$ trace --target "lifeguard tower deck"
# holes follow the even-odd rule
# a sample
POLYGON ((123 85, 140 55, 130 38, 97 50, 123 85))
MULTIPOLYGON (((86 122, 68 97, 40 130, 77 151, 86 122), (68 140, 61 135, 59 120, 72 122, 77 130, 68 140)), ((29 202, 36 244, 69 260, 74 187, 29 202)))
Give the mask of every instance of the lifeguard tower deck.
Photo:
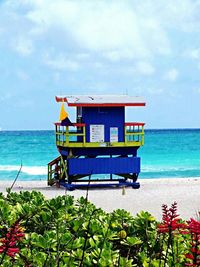
POLYGON ((71 190, 84 186, 131 186, 134 188, 139 188, 140 184, 136 182, 140 171, 140 159, 137 155, 137 151, 139 147, 144 145, 144 123, 138 122, 125 122, 125 107, 133 107, 146 106, 143 98, 124 95, 119 96, 107 95, 103 96, 97 95, 95 96, 56 96, 56 102, 66 102, 69 107, 76 107, 76 122, 72 123, 68 120, 64 120, 55 124, 56 143, 60 156, 48 164, 48 184, 52 185, 57 182, 71 190))

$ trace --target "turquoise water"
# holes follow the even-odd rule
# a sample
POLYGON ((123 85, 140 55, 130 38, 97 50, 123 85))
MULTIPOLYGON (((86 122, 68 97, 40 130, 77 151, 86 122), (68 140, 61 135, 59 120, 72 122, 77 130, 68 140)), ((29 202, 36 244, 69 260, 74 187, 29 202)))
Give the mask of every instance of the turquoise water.
POLYGON ((200 129, 184 129, 180 130, 178 129, 176 130, 152 130, 146 131, 145 138, 145 146, 139 149, 138 153, 142 160, 142 172, 140 176, 142 178, 150 178, 173 177, 200 177, 200 129))
MULTIPOLYGON (((145 135, 145 146, 139 149, 138 152, 142 159, 140 178, 153 178, 176 177, 200 177, 200 129, 194 129, 190 130, 146 130, 145 135)), ((55 143, 54 131, 0 131, 0 180, 13 180, 16 176, 22 162, 23 166, 18 180, 47 180, 47 163, 59 155, 55 143)))

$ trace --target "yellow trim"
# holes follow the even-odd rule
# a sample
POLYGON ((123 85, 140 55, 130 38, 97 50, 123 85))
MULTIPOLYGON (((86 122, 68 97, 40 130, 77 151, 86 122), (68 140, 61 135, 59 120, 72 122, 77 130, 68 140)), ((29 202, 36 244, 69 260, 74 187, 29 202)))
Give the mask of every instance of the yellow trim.
POLYGON ((83 142, 85 145, 86 141, 86 130, 84 125, 83 130, 83 142))
POLYGON ((143 132, 137 132, 131 133, 129 132, 125 134, 127 135, 125 136, 130 135, 137 135, 135 136, 139 135, 143 135, 143 132))
POLYGON ((85 126, 82 127, 83 131, 82 133, 76 132, 70 132, 69 130, 69 126, 57 127, 56 125, 56 145, 66 147, 81 147, 92 147, 120 147, 129 146, 127 147, 139 146, 143 146, 144 144, 144 126, 139 127, 135 129, 134 127, 130 126, 125 126, 124 129, 124 142, 116 142, 112 143, 108 142, 98 143, 86 142, 86 131, 85 126), (83 138, 83 142, 70 141, 70 136, 82 136, 83 138), (131 135, 132 136, 131 141, 127 140, 128 136, 130 140, 131 135), (133 138, 137 136, 138 137, 136 141, 135 138, 133 138))
POLYGON ((69 127, 66 127, 66 133, 65 131, 66 139, 66 143, 70 142, 69 141, 69 127))
POLYGON ((137 146, 142 146, 142 142, 140 141, 130 141, 124 142, 108 143, 110 142, 99 143, 93 142, 95 143, 80 143, 74 142, 66 143, 65 141, 64 145, 62 141, 58 141, 57 140, 56 145, 66 147, 72 148, 73 147, 86 147, 90 148, 101 147, 122 147, 126 146, 130 147, 137 146))
POLYGON ((68 178, 66 167, 67 169, 67 163, 65 163, 65 160, 64 162, 62 155, 61 157, 61 164, 62 166, 63 164, 62 169, 61 177, 63 177, 64 172, 67 179, 67 176, 68 178))
POLYGON ((72 132, 74 133, 69 132, 68 136, 84 136, 84 134, 80 133, 76 133, 72 132))
POLYGON ((144 127, 142 127, 142 135, 143 133, 142 138, 142 147, 144 144, 144 127))

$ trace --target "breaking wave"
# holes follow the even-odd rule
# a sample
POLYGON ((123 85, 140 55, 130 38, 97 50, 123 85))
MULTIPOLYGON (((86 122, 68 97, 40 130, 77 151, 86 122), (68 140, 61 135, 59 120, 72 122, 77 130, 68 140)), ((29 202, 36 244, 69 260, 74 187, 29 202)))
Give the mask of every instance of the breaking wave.
MULTIPOLYGON (((45 166, 22 166, 22 168, 21 172, 25 174, 32 175, 46 175, 47 173, 47 167, 45 166)), ((20 165, 0 165, 0 171, 4 172, 8 172, 19 171, 20 167, 20 165)))

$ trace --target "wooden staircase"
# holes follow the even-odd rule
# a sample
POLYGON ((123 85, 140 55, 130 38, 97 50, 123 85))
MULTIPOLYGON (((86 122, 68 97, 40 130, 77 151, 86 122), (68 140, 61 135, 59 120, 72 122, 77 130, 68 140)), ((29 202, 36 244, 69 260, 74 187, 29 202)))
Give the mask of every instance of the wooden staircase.
POLYGON ((60 156, 56 158, 55 159, 48 163, 48 185, 52 186, 54 184, 61 180, 65 180, 65 179, 67 176, 66 167, 66 163, 62 157, 63 156, 60 156))

